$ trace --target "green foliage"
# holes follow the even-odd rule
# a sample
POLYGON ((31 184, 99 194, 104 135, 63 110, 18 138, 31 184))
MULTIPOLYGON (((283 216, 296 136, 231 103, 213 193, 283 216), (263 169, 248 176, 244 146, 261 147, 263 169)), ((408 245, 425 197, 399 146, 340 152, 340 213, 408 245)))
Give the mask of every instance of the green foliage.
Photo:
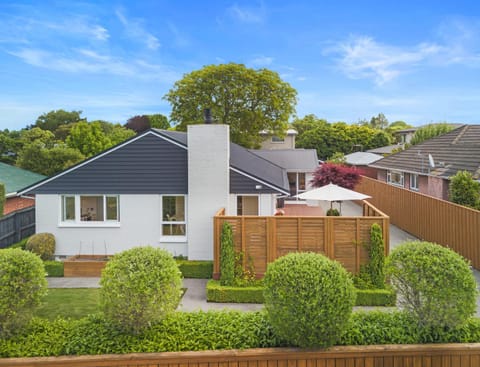
POLYGON ((22 143, 19 138, 21 133, 17 131, 10 131, 6 129, 0 132, 0 161, 12 165, 15 163, 19 150, 21 149, 22 143))
POLYGON ((86 121, 77 123, 71 128, 69 136, 66 138, 66 142, 69 147, 77 150, 82 153, 85 157, 89 157, 99 153, 113 145, 102 129, 102 125, 98 122, 87 123, 86 121))
POLYGON ((356 301, 355 306, 395 306, 396 302, 396 293, 391 289, 356 289, 356 301))
POLYGON ((326 215, 327 216, 340 216, 340 213, 338 209, 335 208, 331 208, 327 210, 326 215))
POLYGON ((391 138, 387 132, 362 125, 348 125, 342 122, 330 123, 313 115, 308 115, 303 118, 294 120, 292 124, 293 128, 297 130, 296 144, 296 148, 316 149, 320 159, 326 160, 336 153, 348 154, 359 148, 363 150, 371 149, 390 144, 391 138))
POLYGON ((465 259, 451 250, 436 244, 425 242, 414 241, 405 243, 393 250, 387 259, 387 273, 398 296, 399 305, 409 312, 422 328, 435 330, 443 328, 452 329, 461 325, 475 313, 477 292, 475 279, 465 259))
POLYGON ((47 276, 48 277, 63 277, 64 275, 64 265, 62 261, 44 261, 44 265, 47 276))
POLYGON ((69 112, 62 109, 57 110, 53 110, 38 117, 35 123, 32 127, 35 127, 53 132, 60 126, 78 122, 85 120, 80 117, 82 111, 73 111, 69 112))
POLYGON ((16 243, 15 243, 8 247, 10 248, 18 248, 24 250, 26 249, 26 243, 30 237, 27 237, 23 239, 16 243))
POLYGON ((170 124, 167 117, 165 115, 161 114, 152 114, 150 115, 146 115, 148 118, 150 123, 150 127, 153 128, 162 129, 166 130, 170 128, 170 124))
POLYGON ((430 124, 416 130, 415 133, 410 142, 411 145, 419 144, 434 137, 445 134, 454 129, 454 127, 447 123, 439 123, 435 124, 430 124))
POLYGON ((233 233, 231 225, 225 221, 222 226, 221 238, 220 259, 220 281, 222 285, 234 285, 235 277, 235 253, 233 239, 233 233))
POLYGON ((4 213, 4 208, 6 199, 5 190, 5 186, 4 184, 0 182, 0 218, 3 217, 4 213))
POLYGON ((35 308, 39 305, 42 298, 47 293, 47 283, 44 268, 41 259, 32 253, 18 249, 5 249, 0 251, 0 338, 6 338, 21 330, 25 324, 30 319, 35 308))
POLYGON ((294 346, 307 347, 326 347, 334 344, 340 337, 345 329, 355 301, 355 294, 353 285, 346 270, 337 262, 331 260, 321 254, 309 253, 290 253, 269 264, 264 278, 265 292, 265 306, 271 325, 279 337, 294 346))
POLYGON ((101 289, 101 303, 106 317, 114 323, 119 329, 130 333, 137 334, 143 331, 152 323, 162 320, 177 307, 182 293, 181 289, 182 285, 181 274, 174 259, 166 250, 150 247, 137 247, 115 255, 106 265, 100 281, 101 289))
POLYGON ((369 261, 366 265, 361 267, 359 278, 364 281, 364 286, 362 287, 382 289, 386 287, 385 278, 385 246, 383 241, 382 230, 380 226, 376 223, 371 226, 370 235, 370 242, 368 246, 369 261))
POLYGON ((213 268, 213 261, 200 261, 178 260, 177 258, 176 262, 184 278, 208 279, 212 278, 213 268))
POLYGON ((345 164, 346 162, 345 154, 341 152, 335 152, 332 156, 328 158, 327 162, 329 163, 340 164, 345 164))
POLYGON ((480 182, 474 179, 471 173, 467 171, 458 171, 455 175, 450 178, 449 191, 451 201, 457 204, 466 206, 475 209, 480 209, 480 182))
POLYGON ((241 64, 230 63, 218 65, 209 65, 185 75, 182 79, 176 82, 173 88, 163 97, 172 105, 171 119, 177 126, 177 130, 185 131, 188 124, 204 123, 203 110, 209 108, 216 123, 228 124, 230 128, 231 140, 246 147, 254 147, 259 146, 262 140, 260 131, 265 130, 269 131, 274 135, 282 135, 286 129, 289 118, 295 112, 296 92, 287 82, 282 81, 277 73, 266 69, 253 70, 241 64))
POLYGON ((248 286, 255 285, 257 282, 253 259, 252 256, 248 256, 246 263, 244 260, 246 255, 242 252, 235 251, 235 260, 234 279, 233 284, 229 285, 238 286, 248 286))
POLYGON ((264 290, 263 286, 222 286, 219 281, 209 280, 206 289, 208 302, 233 303, 264 303, 264 298, 263 294, 264 290))
POLYGON ((55 246, 56 244, 54 235, 50 233, 38 233, 31 236, 26 242, 25 249, 32 252, 40 257, 44 261, 52 259, 55 252, 55 246))

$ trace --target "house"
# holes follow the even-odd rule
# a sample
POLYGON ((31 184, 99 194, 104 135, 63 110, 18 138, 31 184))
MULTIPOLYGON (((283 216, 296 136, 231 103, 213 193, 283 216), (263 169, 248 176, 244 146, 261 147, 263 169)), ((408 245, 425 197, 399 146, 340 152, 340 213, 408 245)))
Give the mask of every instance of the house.
POLYGON ((289 200, 298 200, 295 196, 312 188, 310 182, 313 177, 313 173, 318 166, 318 160, 317 151, 314 149, 276 149, 272 150, 266 149, 260 150, 251 150, 249 151, 285 169, 287 173, 289 188, 289 200))
POLYGON ((345 155, 345 162, 348 166, 352 166, 358 168, 361 172, 362 175, 373 178, 377 179, 377 171, 374 167, 369 167, 369 165, 383 158, 383 155, 376 154, 369 152, 360 152, 360 151, 345 155))
POLYGON ((470 172, 476 180, 480 178, 480 125, 463 125, 451 131, 428 140, 375 162, 369 166, 378 169, 377 180, 432 196, 444 200, 448 200, 449 184, 450 177, 462 170, 470 172))
POLYGON ((409 128, 407 129, 397 130, 393 132, 393 134, 397 142, 401 144, 410 144, 411 141, 416 132, 417 128, 409 128))
POLYGON ((45 178, 45 176, 23 169, 0 162, 0 180, 5 186, 6 201, 5 202, 3 214, 8 214, 14 211, 33 206, 35 203, 34 197, 23 197, 17 194, 20 189, 33 184, 45 178))
POLYGON ((167 249, 174 255, 184 255, 193 260, 211 260, 213 256, 213 216, 222 208, 226 208, 226 215, 274 215, 276 208, 277 197, 291 194, 286 170, 265 157, 230 142, 228 125, 205 124, 188 126, 188 133, 151 129, 80 163, 58 174, 22 190, 21 195, 36 194, 36 232, 50 232, 56 236, 56 256, 66 256, 78 254, 113 254, 134 246, 150 245, 167 249))
POLYGON ((371 149, 367 150, 367 152, 376 154, 384 156, 387 156, 396 152, 404 149, 405 145, 400 143, 399 144, 395 144, 376 148, 371 149))
POLYGON ((261 131, 260 134, 264 139, 261 145, 261 149, 269 150, 274 149, 295 149, 295 139, 298 132, 293 129, 288 129, 284 137, 280 137, 272 134, 265 130, 261 131))

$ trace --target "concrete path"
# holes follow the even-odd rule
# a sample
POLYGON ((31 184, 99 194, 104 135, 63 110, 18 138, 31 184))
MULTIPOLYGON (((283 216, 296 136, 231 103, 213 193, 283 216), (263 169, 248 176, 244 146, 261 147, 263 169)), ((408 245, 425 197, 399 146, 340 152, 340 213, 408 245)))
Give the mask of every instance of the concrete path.
MULTIPOLYGON (((178 309, 185 311, 205 310, 216 309, 232 309, 248 311, 259 310, 264 306, 260 304, 244 304, 222 303, 211 303, 206 301, 206 279, 184 279, 184 286, 187 290, 182 299, 182 302, 178 309)), ((99 278, 47 278, 49 286, 49 288, 99 288, 99 278)), ((394 248, 403 242, 416 239, 415 237, 393 225, 390 225, 390 250, 394 248)), ((353 202, 344 202, 342 205, 342 216, 356 216, 361 215, 361 207, 353 202)), ((480 291, 480 272, 476 270, 472 270, 477 282, 480 291)), ((477 300, 477 316, 480 316, 480 296, 477 300)), ((361 307, 361 309, 375 309, 375 307, 361 307)), ((325 203, 329 208, 329 204, 325 203)))

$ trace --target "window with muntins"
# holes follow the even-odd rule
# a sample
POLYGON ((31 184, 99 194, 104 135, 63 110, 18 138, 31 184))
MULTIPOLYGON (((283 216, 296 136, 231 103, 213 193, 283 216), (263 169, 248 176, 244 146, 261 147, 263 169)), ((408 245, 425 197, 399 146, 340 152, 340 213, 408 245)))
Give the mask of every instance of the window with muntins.
POLYGON ((404 176, 403 172, 393 171, 388 171, 387 174, 387 183, 391 184, 392 185, 404 187, 404 176))
POLYGON ((410 189, 416 191, 420 190, 419 189, 418 182, 418 175, 416 174, 410 174, 410 189))
POLYGON ((164 195, 161 200, 162 204, 162 236, 186 236, 186 205, 185 196, 181 195, 177 196, 170 196, 164 195))
POLYGON ((119 195, 63 195, 61 199, 62 205, 61 214, 62 222, 78 223, 87 222, 119 222, 119 195))

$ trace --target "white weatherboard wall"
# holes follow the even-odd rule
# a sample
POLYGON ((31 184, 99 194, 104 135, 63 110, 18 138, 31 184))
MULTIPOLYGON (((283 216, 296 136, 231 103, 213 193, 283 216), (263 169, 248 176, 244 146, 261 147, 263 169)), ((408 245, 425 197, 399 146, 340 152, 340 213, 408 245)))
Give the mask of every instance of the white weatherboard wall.
POLYGON ((213 260, 213 217, 218 210, 225 208, 228 213, 229 195, 229 176, 230 144, 229 125, 203 124, 205 125, 189 125, 187 130, 188 138, 188 223, 187 227, 188 239, 188 258, 192 260, 213 260))
POLYGON ((150 245, 154 247, 163 248, 169 251, 174 255, 187 255, 187 243, 175 243, 159 242, 160 236, 160 195, 120 195, 120 222, 109 227, 101 223, 83 222, 79 225, 61 223, 61 195, 36 194, 36 233, 47 232, 54 234, 56 241, 56 248, 55 255, 60 256, 67 256, 80 254, 89 255, 111 255, 132 247, 150 245))

